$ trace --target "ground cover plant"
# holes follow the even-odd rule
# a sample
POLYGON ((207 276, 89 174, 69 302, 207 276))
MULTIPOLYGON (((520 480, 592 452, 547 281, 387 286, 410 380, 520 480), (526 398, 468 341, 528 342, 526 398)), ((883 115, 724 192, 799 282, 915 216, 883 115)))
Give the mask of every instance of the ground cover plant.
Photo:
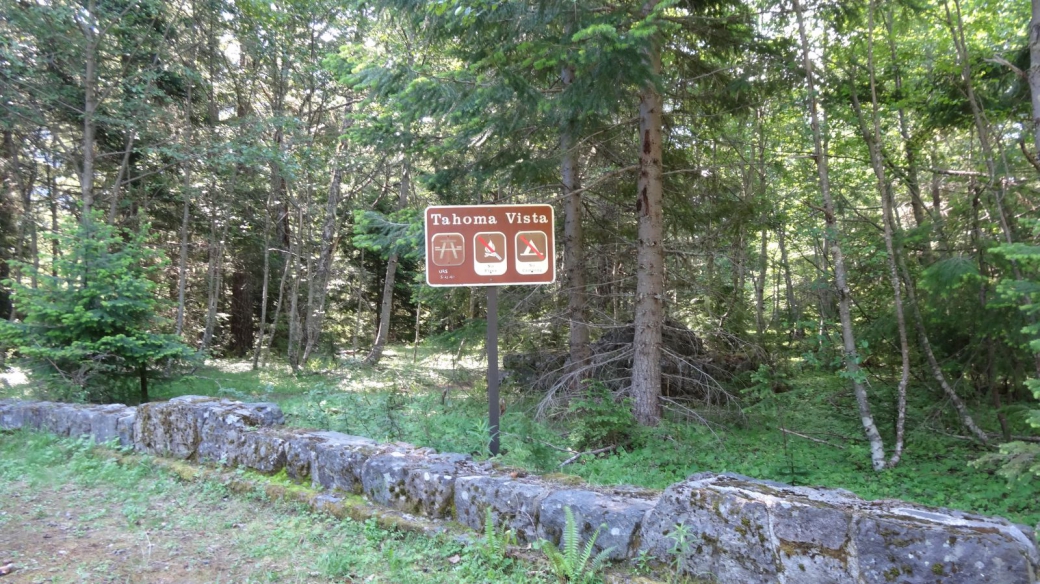
MULTIPOLYGON (((538 473, 575 475, 593 484, 629 484, 659 489, 699 471, 728 472, 800 485, 844 488, 868 499, 893 498, 1005 517, 1031 526, 1040 521, 1040 499, 1036 482, 1023 479, 1008 481, 997 473, 997 465, 976 467, 971 463, 992 450, 957 435, 955 414, 944 410, 928 395, 916 389, 908 411, 906 453, 900 466, 877 473, 870 469, 866 442, 859 432, 854 396, 834 376, 806 373, 787 380, 789 391, 748 396, 744 409, 707 425, 674 416, 653 429, 619 423, 617 409, 596 399, 596 389, 579 405, 580 415, 540 421, 532 418, 538 395, 523 387, 508 384, 503 398, 508 407, 502 418, 502 464, 538 473), (559 466, 580 452, 591 452, 609 444, 584 439, 599 432, 618 447, 559 466), (602 412, 591 411, 600 402, 602 412)), ((417 352, 398 346, 389 349, 380 368, 367 367, 348 360, 335 369, 295 376, 275 367, 253 372, 247 363, 219 362, 199 369, 195 375, 157 385, 156 394, 160 399, 187 394, 213 395, 251 401, 275 401, 285 410, 289 425, 333 430, 388 441, 400 440, 445 451, 487 456, 487 410, 479 351, 455 362, 437 347, 420 347, 417 352)), ((3 395, 24 397, 29 384, 8 387, 3 395)), ((1028 409, 1010 417, 1026 432, 1028 409)), ((882 429, 890 432, 893 416, 878 415, 882 429)), ((877 378, 874 389, 893 388, 877 378)), ((996 419, 981 419, 987 427, 997 427, 996 419)))
POLYGON ((551 576, 539 566, 501 557, 486 557, 478 548, 445 538, 434 538, 380 528, 374 521, 360 522, 316 514, 297 504, 270 500, 260 492, 239 494, 214 481, 185 482, 165 469, 142 462, 124 466, 109 455, 97 453, 93 443, 28 432, 0 432, 0 565, 11 566, 13 582, 38 583, 91 582, 236 582, 298 582, 302 583, 363 582, 423 583, 428 582, 551 582, 551 576))

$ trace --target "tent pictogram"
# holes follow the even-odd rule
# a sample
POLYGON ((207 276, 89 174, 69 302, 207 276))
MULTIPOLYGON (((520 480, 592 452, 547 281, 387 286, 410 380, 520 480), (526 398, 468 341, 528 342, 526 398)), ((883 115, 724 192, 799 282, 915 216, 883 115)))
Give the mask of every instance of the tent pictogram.
POLYGON ((548 235, 541 231, 521 231, 516 234, 516 250, 515 254, 516 268, 519 273, 526 275, 546 273, 549 269, 548 252, 548 235))

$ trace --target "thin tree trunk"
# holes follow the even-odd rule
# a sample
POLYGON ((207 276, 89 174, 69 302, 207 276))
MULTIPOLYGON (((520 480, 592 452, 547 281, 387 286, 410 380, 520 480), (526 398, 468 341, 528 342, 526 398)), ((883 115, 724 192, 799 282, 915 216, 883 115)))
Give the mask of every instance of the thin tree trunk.
POLYGON ((96 92, 97 62, 97 35, 95 19, 96 0, 88 0, 85 17, 89 20, 80 22, 80 27, 85 39, 85 72, 83 80, 84 101, 82 147, 81 190, 81 220, 83 224, 89 223, 94 201, 93 189, 95 170, 95 139, 96 125, 95 116, 98 105, 96 92))
POLYGON ((1030 67, 1028 73, 1028 81, 1031 93, 1032 115, 1032 127, 1034 143, 1034 156, 1040 159, 1040 0, 1031 0, 1031 19, 1029 32, 1030 67))
POLYGON ((305 272, 310 266, 304 262, 303 257, 307 231, 306 226, 308 220, 306 210, 310 203, 308 196, 308 200, 298 205, 298 227, 296 231, 297 236, 293 238, 290 247, 290 254, 297 259, 297 268, 293 274, 291 290, 289 297, 289 305, 286 313, 289 328, 288 333, 287 358, 293 373, 298 373, 301 366, 302 323, 299 311, 299 288, 305 272))
MULTIPOLYGON (((917 161, 917 148, 913 142, 905 109, 900 105, 896 110, 900 135, 903 142, 904 155, 907 166, 904 179, 910 195, 912 211, 916 225, 920 228, 924 223, 927 211, 922 199, 917 161)), ((894 26, 894 14, 889 14, 887 19, 883 17, 886 28, 888 45, 895 88, 898 95, 903 95, 903 84, 899 58, 895 41, 894 26)))
MULTIPOLYGON (((564 246, 564 260, 565 288, 568 294, 567 316, 569 328, 569 355, 566 374, 571 377, 575 390, 587 373, 587 367, 591 357, 589 328, 585 320, 586 290, 583 226, 579 170, 579 158, 576 143, 576 123, 567 120, 562 128, 560 138, 562 156, 561 173, 565 205, 564 246)), ((560 76, 565 87, 574 82, 574 68, 565 65, 560 76)))
POLYGON ((839 301, 839 313, 841 325, 846 373, 853 385, 863 427, 871 449, 872 466, 876 470, 882 470, 886 465, 883 441, 871 414, 866 388, 861 379, 863 374, 860 368, 850 310, 851 292, 848 285, 838 226, 829 185, 828 166, 819 119, 813 69, 808 40, 805 30, 804 19, 799 0, 792 0, 797 18, 803 63, 807 79, 811 123, 814 142, 814 152, 818 171, 823 208, 832 254, 834 279, 839 301))
POLYGON ((271 218, 271 192, 269 192, 264 211, 265 219, 263 256, 264 254, 264 263, 262 281, 261 313, 258 328, 258 337, 253 354, 251 369, 258 370, 260 354, 262 350, 264 338, 266 332, 265 328, 267 315, 267 309, 269 294, 270 272, 270 252, 272 223, 271 218))
MULTIPOLYGON (((209 249, 208 292, 206 321, 202 340, 199 349, 199 353, 204 353, 210 349, 216 324, 216 320, 222 286, 224 245, 228 228, 228 221, 222 227, 218 227, 218 219, 214 216, 211 220, 211 239, 209 249)), ((215 184, 210 186, 215 192, 215 184)), ((214 205, 215 210, 218 205, 214 205)))
POLYGON ((948 383, 931 347, 927 332, 924 325, 924 321, 917 302, 912 281, 902 256, 896 256, 913 317, 920 344, 933 374, 933 378, 938 382, 944 393, 954 406, 965 428, 982 443, 987 443, 988 439, 985 433, 974 422, 964 403, 948 383))
MULTIPOLYGON (((183 166, 184 177, 183 188, 182 220, 180 231, 180 243, 178 265, 178 300, 176 320, 176 335, 182 336, 184 327, 186 304, 187 263, 189 239, 188 235, 190 223, 190 209, 192 184, 191 163, 187 156, 183 166)), ((193 85, 189 82, 186 92, 186 134, 185 141, 186 151, 190 153, 192 146, 192 122, 191 117, 193 90, 193 85)))
MULTIPOLYGON (((392 309, 393 291, 398 261, 398 254, 393 251, 388 259, 387 267, 382 296, 377 334, 371 350, 364 360, 367 365, 376 365, 380 360, 389 335, 389 328, 392 309)), ((399 197, 398 208, 402 209, 406 206, 408 193, 410 189, 410 165, 406 155, 403 166, 399 197)))
POLYGON ((804 337, 803 329, 799 323, 801 318, 800 312, 796 303, 789 260, 786 245, 786 230, 783 224, 779 223, 777 227, 777 242, 780 253, 780 257, 781 269, 783 276, 785 288, 785 294, 791 337, 797 339, 804 337))
MULTIPOLYGON (((338 220, 337 211, 341 190, 340 185, 343 173, 341 159, 346 141, 340 138, 332 162, 333 170, 328 192, 325 219, 322 230, 320 252, 314 275, 309 279, 308 296, 308 311, 306 341, 302 359, 305 364, 319 341, 325 315, 324 310, 330 273, 338 235, 338 220)), ((349 114, 344 111, 340 134, 346 130, 349 120, 349 114)))
MULTIPOLYGON (((663 208, 662 113, 662 99, 654 86, 650 83, 641 91, 639 110, 640 154, 636 209, 638 220, 637 243, 637 278, 634 317, 633 362, 631 388, 635 417, 639 423, 651 426, 658 424, 662 413, 660 401, 661 381, 662 330, 664 317, 664 287, 663 208)), ((655 43, 648 56, 654 75, 659 74, 661 69, 660 49, 655 43)), ((649 0, 644 7, 644 14, 652 11, 658 0, 649 0)))
POLYGON ((355 317, 355 324, 353 334, 352 344, 353 354, 355 359, 359 351, 359 340, 363 321, 362 317, 363 309, 363 296, 365 280, 365 270, 364 266, 365 252, 363 248, 360 253, 359 268, 359 273, 357 287, 357 307, 355 317))
POLYGON ((897 413, 895 426, 896 432, 893 452, 887 463, 887 467, 895 467, 900 461, 904 445, 907 388, 910 372, 910 358, 900 281, 895 254, 902 252, 895 247, 893 233, 894 229, 893 200, 890 184, 887 179, 883 159, 874 67, 873 46, 874 15, 876 8, 875 0, 871 0, 868 13, 867 67, 870 81, 871 113, 871 125, 868 127, 854 87, 851 92, 852 101, 859 123, 864 140, 867 144, 882 203, 884 235, 891 287, 893 291, 893 307, 895 312, 900 345, 901 363, 901 374, 897 389, 897 413))
POLYGON ((275 310, 270 329, 270 335, 267 342, 268 351, 262 353, 261 368, 265 367, 270 348, 273 344, 273 341, 276 334, 281 311, 283 305, 285 288, 288 275, 293 269, 295 264, 295 256, 289 253, 285 261, 282 275, 280 279, 278 297, 276 301, 275 310))
MULTIPOLYGON (((107 219, 109 224, 115 223, 122 184, 125 176, 128 176, 130 160, 135 140, 135 134, 132 129, 127 138, 122 161, 119 168, 115 181, 111 189, 107 219)), ((190 137, 190 116, 188 121, 190 137)), ((189 109, 190 107, 190 95, 189 97, 189 109)))
POLYGON ((767 227, 762 228, 760 238, 760 246, 758 262, 758 268, 754 284, 755 288, 756 326, 756 336, 759 343, 762 343, 766 326, 764 315, 765 310, 764 303, 764 289, 766 280, 768 264, 768 242, 769 232, 767 227))

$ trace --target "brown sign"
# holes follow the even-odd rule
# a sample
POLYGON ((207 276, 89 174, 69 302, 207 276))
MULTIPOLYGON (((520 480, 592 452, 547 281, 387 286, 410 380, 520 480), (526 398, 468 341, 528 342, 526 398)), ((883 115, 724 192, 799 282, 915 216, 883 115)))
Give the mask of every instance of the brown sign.
POLYGON ((554 212, 549 204, 523 205, 430 206, 425 211, 426 260, 427 283, 432 286, 467 286, 532 285, 553 283, 555 279, 554 212))

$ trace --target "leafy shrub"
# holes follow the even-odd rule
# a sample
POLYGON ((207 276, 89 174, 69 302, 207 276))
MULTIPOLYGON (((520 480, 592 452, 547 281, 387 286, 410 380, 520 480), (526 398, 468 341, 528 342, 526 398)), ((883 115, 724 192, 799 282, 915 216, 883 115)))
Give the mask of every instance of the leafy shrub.
POLYGON ((571 447, 580 450, 586 450, 609 446, 629 447, 634 443, 639 427, 632 412, 631 399, 625 398, 616 402, 611 391, 599 381, 591 381, 586 384, 584 395, 569 405, 568 412, 574 424, 570 434, 571 447))

